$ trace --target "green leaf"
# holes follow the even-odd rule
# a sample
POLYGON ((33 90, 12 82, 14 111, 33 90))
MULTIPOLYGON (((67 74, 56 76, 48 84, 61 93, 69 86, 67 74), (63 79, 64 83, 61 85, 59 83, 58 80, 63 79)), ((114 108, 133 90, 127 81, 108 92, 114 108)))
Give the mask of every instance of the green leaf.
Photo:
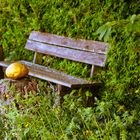
POLYGON ((112 28, 110 26, 109 28, 106 32, 104 36, 104 41, 107 42, 108 41, 111 34, 111 30, 112 28))

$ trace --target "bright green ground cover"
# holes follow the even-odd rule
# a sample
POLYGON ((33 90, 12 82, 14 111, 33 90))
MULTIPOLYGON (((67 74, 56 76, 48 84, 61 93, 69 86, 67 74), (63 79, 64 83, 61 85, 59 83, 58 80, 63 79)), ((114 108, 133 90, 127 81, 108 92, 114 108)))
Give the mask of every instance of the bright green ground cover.
MULTIPOLYGON (((33 30, 45 31, 48 32, 71 37, 105 41, 109 43, 111 47, 105 68, 97 73, 95 77, 103 82, 104 84, 103 90, 100 91, 100 99, 97 99, 95 107, 85 107, 84 104, 85 93, 77 91, 79 95, 75 96, 75 92, 65 96, 65 100, 61 108, 53 109, 51 99, 53 96, 47 99, 43 89, 47 87, 40 80, 39 85, 42 90, 35 96, 29 95, 26 100, 19 98, 18 93, 16 93, 16 100, 18 103, 23 105, 23 108, 17 109, 14 103, 10 107, 5 107, 7 114, 5 117, 1 115, 0 122, 0 139, 24 139, 37 139, 50 140, 54 139, 63 140, 71 139, 80 140, 84 139, 94 140, 98 139, 109 140, 133 140, 140 139, 140 56, 140 2, 135 0, 128 2, 125 0, 107 0, 103 1, 95 0, 78 0, 75 2, 72 0, 45 0, 0 0, 0 42, 4 49, 5 57, 10 60, 26 59, 31 60, 33 54, 24 49, 25 44, 29 34, 33 30)), ((44 60, 48 65, 75 75, 86 77, 89 73, 89 67, 85 64, 83 70, 81 64, 73 63, 72 64, 66 60, 62 61, 55 60, 51 58, 44 58, 44 60)), ((52 92, 48 86, 48 92, 52 92)))

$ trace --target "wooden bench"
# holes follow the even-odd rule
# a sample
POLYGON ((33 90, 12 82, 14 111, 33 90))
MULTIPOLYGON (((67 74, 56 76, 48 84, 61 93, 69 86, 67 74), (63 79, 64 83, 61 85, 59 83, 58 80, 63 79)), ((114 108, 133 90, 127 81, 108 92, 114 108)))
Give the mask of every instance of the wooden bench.
MULTIPOLYGON (((91 66, 91 72, 90 77, 92 77, 94 73, 94 68, 97 66, 103 67, 105 65, 106 59, 107 50, 110 49, 108 45, 102 42, 89 40, 79 39, 74 39, 62 36, 60 36, 48 33, 44 33, 36 31, 32 31, 30 35, 25 46, 26 49, 30 50, 35 52, 33 60, 33 62, 30 62, 22 60, 19 62, 21 62, 28 66, 29 70, 29 75, 35 77, 58 84, 58 93, 59 91, 59 94, 63 87, 75 88, 80 87, 86 87, 93 86, 97 84, 96 82, 91 82, 87 80, 68 75, 60 71, 49 68, 45 66, 39 65, 41 64, 36 64, 36 57, 38 53, 55 56, 56 57, 63 58, 88 64, 92 65, 91 66)), ((0 66, 3 67, 7 67, 11 63, 3 61, 0 61, 0 66)))

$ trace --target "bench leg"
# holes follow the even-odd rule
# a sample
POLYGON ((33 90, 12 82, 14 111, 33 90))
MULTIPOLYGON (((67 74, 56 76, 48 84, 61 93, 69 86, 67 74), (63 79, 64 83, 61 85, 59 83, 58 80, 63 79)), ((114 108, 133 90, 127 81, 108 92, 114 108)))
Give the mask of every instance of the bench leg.
POLYGON ((4 74, 3 69, 4 68, 0 67, 0 79, 3 79, 4 78, 4 74))
MULTIPOLYGON (((0 46, 0 61, 3 61, 4 60, 3 49, 1 45, 0 46)), ((4 78, 4 74, 3 69, 4 68, 0 67, 0 79, 3 79, 4 78)))
POLYGON ((57 86, 57 90, 58 90, 56 94, 57 94, 54 102, 54 107, 53 105, 54 108, 60 106, 62 104, 64 95, 70 92, 72 90, 69 88, 58 84, 57 86))
MULTIPOLYGON (((84 87, 80 87, 74 88, 74 89, 79 90, 81 88, 81 92, 85 93, 87 91, 92 92, 90 93, 94 95, 90 96, 87 96, 85 99, 85 106, 94 106, 95 104, 95 100, 96 96, 98 99, 98 96, 101 96, 97 94, 99 94, 101 89, 102 89, 102 85, 101 83, 97 83, 93 86, 84 87)), ((69 88, 61 85, 57 85, 57 91, 56 95, 57 94, 54 102, 54 106, 53 106, 54 108, 60 106, 61 106, 62 102, 63 104, 63 99, 64 95, 65 95, 71 92, 73 89, 73 88, 69 88)))

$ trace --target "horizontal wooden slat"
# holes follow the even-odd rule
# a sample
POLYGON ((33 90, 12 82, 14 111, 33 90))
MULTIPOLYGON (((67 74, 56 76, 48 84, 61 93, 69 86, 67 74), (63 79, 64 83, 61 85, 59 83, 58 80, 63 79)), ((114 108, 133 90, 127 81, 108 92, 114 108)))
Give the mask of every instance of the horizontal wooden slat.
POLYGON ((109 48, 108 44, 106 44, 103 42, 95 41, 91 40, 77 39, 70 38, 62 36, 60 36, 48 33, 44 33, 36 31, 35 31, 31 32, 31 33, 29 37, 30 40, 34 40, 39 42, 43 42, 49 44, 53 44, 55 45, 67 47, 80 50, 84 50, 96 53, 105 54, 106 54, 108 48, 109 48))
POLYGON ((56 56, 62 58, 64 58, 72 60, 81 62, 89 64, 93 64, 97 66, 103 66, 105 65, 106 57, 104 54, 99 54, 91 52, 83 51, 79 50, 75 50, 68 48, 57 46, 52 45, 50 44, 46 44, 38 42, 32 40, 28 40, 25 47, 27 49, 38 52, 45 54, 56 56))
MULTIPOLYGON (((34 64, 30 62, 24 61, 23 60, 21 61, 20 62, 26 65, 29 69, 29 75, 35 77, 42 79, 58 84, 72 88, 73 87, 78 87, 82 85, 83 86, 90 86, 95 84, 83 79, 74 77, 75 76, 71 76, 59 71, 52 69, 36 64, 34 64)), ((8 62, 0 61, 0 66, 7 67, 8 67, 10 63, 8 62)))
POLYGON ((69 87, 83 85, 90 85, 91 83, 89 81, 81 79, 82 78, 78 78, 71 76, 59 71, 46 67, 36 64, 33 64, 29 62, 25 61, 20 61, 23 63, 28 66, 28 67, 30 70, 29 75, 37 77, 48 81, 53 82, 57 84, 63 85, 69 87))
POLYGON ((4 67, 8 67, 11 63, 12 62, 0 61, 0 66, 4 67))

